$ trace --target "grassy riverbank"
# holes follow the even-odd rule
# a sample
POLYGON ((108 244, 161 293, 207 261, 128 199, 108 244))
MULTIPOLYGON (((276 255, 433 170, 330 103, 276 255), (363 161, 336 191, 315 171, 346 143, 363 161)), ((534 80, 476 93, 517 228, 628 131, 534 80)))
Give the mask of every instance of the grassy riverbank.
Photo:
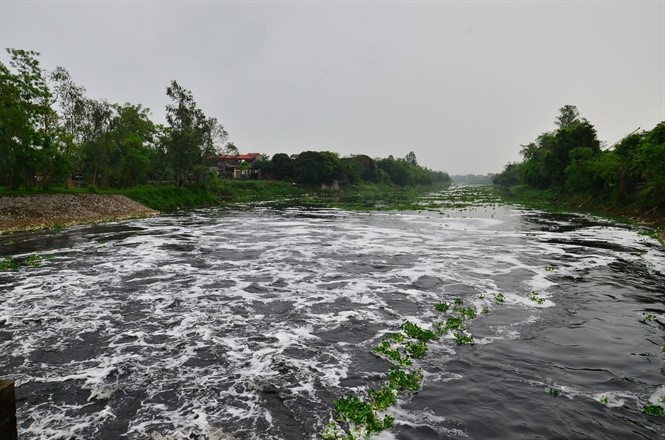
POLYGON ((421 186, 401 187, 388 184, 363 184, 332 191, 313 187, 306 187, 279 181, 240 181, 222 180, 209 187, 195 187, 177 188, 172 185, 147 185, 130 189, 62 188, 52 188, 46 191, 27 190, 9 191, 0 187, 0 232, 56 227, 84 223, 92 223, 145 216, 149 213, 145 208, 161 212, 167 212, 216 206, 229 206, 248 203, 267 202, 274 206, 286 206, 291 205, 329 207, 360 210, 393 209, 419 209, 418 201, 421 196, 439 190, 442 186, 421 186), (139 202, 136 206, 116 206, 110 201, 125 195, 127 202, 139 202))
POLYGON ((639 205, 624 204, 592 197, 588 195, 569 195, 553 189, 535 189, 527 186, 518 185, 505 188, 497 188, 497 193, 505 203, 517 204, 531 208, 551 212, 577 212, 601 216, 625 223, 646 225, 654 228, 654 235, 665 245, 665 212, 661 210, 644 210, 639 205))

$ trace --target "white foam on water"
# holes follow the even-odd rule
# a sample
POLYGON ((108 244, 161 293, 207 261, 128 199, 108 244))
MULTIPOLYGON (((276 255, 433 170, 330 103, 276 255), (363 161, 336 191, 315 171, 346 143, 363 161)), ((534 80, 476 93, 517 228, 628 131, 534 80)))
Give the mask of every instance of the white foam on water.
MULTIPOLYGON (((75 405, 65 398, 21 410, 22 430, 30 438, 82 437, 118 417, 117 406, 125 394, 141 402, 128 422, 127 438, 171 439, 193 437, 228 438, 236 431, 247 438, 261 438, 258 428, 273 429, 281 421, 266 403, 265 393, 297 399, 313 411, 311 426, 325 424, 330 411, 330 396, 367 388, 363 384, 344 385, 350 377, 376 376, 356 364, 359 351, 366 353, 389 331, 394 331, 407 319, 427 329, 440 316, 432 304, 460 297, 482 317, 481 310, 525 310, 515 323, 490 327, 495 333, 475 340, 479 346, 503 339, 519 339, 522 326, 538 321, 542 309, 556 306, 557 279, 614 262, 618 258, 647 262, 649 270, 662 273, 662 253, 649 241, 623 229, 592 228, 571 233, 581 243, 612 240, 636 252, 576 254, 582 244, 567 243, 555 232, 531 231, 529 236, 511 226, 524 212, 512 209, 448 211, 449 218, 437 213, 347 213, 336 210, 287 210, 279 212, 261 208, 246 212, 202 211, 183 215, 128 222, 139 231, 121 236, 100 233, 96 240, 78 241, 72 249, 49 251, 57 257, 38 269, 24 268, 2 277, 0 287, 9 293, 0 304, 0 321, 12 337, 0 343, 0 350, 24 361, 12 363, 11 372, 18 385, 62 383, 85 390, 83 402, 75 405), (501 292, 505 297, 505 304, 497 305, 492 294, 501 292), (541 305, 529 299, 532 290, 545 300, 541 305), (332 343, 319 335, 332 333, 332 343), (101 409, 82 412, 94 404, 101 409)), ((444 418, 405 410, 407 400, 388 411, 404 426, 434 426, 442 436, 465 436, 464 432, 443 429, 444 418)), ((444 361, 457 353, 452 334, 430 345, 429 355, 444 361)), ((425 382, 456 380, 443 368, 434 373, 425 371, 425 382)))
POLYGON ((658 405, 664 407, 665 407, 665 385, 661 385, 649 396, 648 401, 653 405, 658 405))

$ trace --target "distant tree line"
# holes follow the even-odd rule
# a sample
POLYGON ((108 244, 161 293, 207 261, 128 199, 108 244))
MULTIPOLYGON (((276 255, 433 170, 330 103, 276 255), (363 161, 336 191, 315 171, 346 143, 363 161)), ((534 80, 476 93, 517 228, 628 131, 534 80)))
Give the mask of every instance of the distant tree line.
MULTIPOLYGON (((74 180, 98 188, 127 188, 151 182, 172 182, 177 186, 207 185, 218 177, 210 163, 219 152, 239 153, 234 145, 226 142, 228 135, 224 128, 215 118, 208 117, 197 105, 191 93, 173 80, 165 90, 172 103, 166 106, 166 126, 150 121, 149 110, 141 106, 127 103, 121 105, 86 97, 85 89, 74 82, 66 69, 59 67, 52 71, 42 70, 36 52, 9 48, 9 65, 0 62, 0 185, 11 189, 59 186, 74 180)), ((417 185, 449 181, 447 173, 431 171, 418 165, 413 151, 403 159, 375 159, 362 155, 341 158, 335 153, 324 151, 304 151, 293 160, 285 154, 275 154, 273 158, 253 164, 267 178, 292 181, 305 185, 369 182, 388 182, 398 185, 417 185)))
POLYGON ((553 189, 564 195, 585 195, 594 200, 622 206, 633 205, 645 211, 665 209, 665 122, 661 122, 654 129, 630 134, 615 145, 602 149, 592 124, 581 116, 575 106, 567 105, 562 107, 555 122, 557 127, 554 131, 541 134, 534 142, 522 146, 521 154, 523 158, 521 162, 507 164, 502 172, 494 177, 494 183, 505 187, 520 185, 541 189, 553 189))
POLYGON ((269 160, 256 162, 253 167, 260 170, 263 177, 294 182, 304 185, 331 185, 335 181, 341 184, 355 184, 364 182, 373 183, 389 183, 401 186, 426 185, 437 183, 447 183, 451 180, 446 172, 433 171, 418 165, 414 153, 410 152, 404 159, 390 157, 379 159, 373 159, 363 154, 341 157, 335 153, 327 151, 303 151, 293 159, 285 153, 277 153, 269 160))

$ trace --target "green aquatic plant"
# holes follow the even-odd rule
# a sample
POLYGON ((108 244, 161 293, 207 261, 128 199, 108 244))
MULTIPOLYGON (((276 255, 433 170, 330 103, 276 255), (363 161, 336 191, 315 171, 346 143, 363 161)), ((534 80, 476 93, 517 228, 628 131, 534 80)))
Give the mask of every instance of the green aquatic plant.
POLYGON ((36 254, 28 256, 23 262, 23 265, 33 267, 40 267, 44 260, 49 260, 53 258, 52 256, 43 256, 36 254))
POLYGON ((491 312, 489 308, 485 307, 484 307, 482 311, 483 314, 486 315, 490 314, 491 312))
POLYGON ((605 395, 598 398, 598 402, 603 405, 606 406, 609 404, 609 398, 605 395))
POLYGON ((20 267, 18 263, 13 259, 10 257, 4 257, 0 262, 0 270, 14 270, 19 268, 20 267))
POLYGON ((388 333, 385 335, 385 339, 391 341, 398 343, 400 343, 404 341, 405 337, 403 333, 399 332, 394 332, 392 333, 388 333))
POLYGON ((392 368, 389 372, 389 385, 394 389, 398 391, 406 390, 419 391, 423 377, 422 371, 412 371, 408 372, 399 368, 392 368))
POLYGON ((645 322, 646 321, 651 321, 655 320, 656 316, 657 315, 650 313, 648 313, 644 315, 645 322))
MULTIPOLYGON (((391 416, 380 417, 376 412, 370 403, 365 402, 356 396, 348 395, 334 401, 335 411, 338 416, 338 420, 343 421, 350 422, 356 425, 356 432, 363 432, 367 437, 373 433, 377 433, 389 428, 393 425, 394 418, 391 416)), ((356 438, 354 436, 349 438, 356 438)))
POLYGON ((451 304, 443 302, 445 303, 436 303, 434 306, 436 311, 443 312, 444 313, 449 311, 450 305, 451 304))
POLYGON ((436 339, 436 335, 433 331, 419 327, 417 324, 412 323, 409 321, 405 321, 400 327, 404 332, 408 336, 414 339, 416 339, 422 342, 427 342, 436 339))
POLYGON ((458 306, 464 305, 463 304, 463 299, 459 297, 457 297, 456 299, 455 297, 454 304, 458 306))
POLYGON ((394 388, 387 385, 377 390, 375 389, 370 389, 368 392, 373 408, 377 410, 385 410, 397 402, 397 396, 394 388))
POLYGON ((41 266, 44 261, 54 259, 53 255, 45 256, 37 254, 34 254, 22 259, 15 259, 11 257, 5 257, 0 260, 0 270, 15 270, 21 267, 37 267, 41 266))
POLYGON ((641 411, 645 414, 657 416, 664 416, 665 414, 665 410, 662 406, 658 405, 645 405, 641 411))
POLYGON ((352 440, 353 438, 350 433, 348 436, 334 420, 330 420, 329 424, 320 432, 322 440, 352 440))
POLYGON ((446 320, 445 327, 448 330, 456 330, 463 329, 464 327, 464 322, 462 318, 458 317, 450 317, 446 320))
POLYGON ((402 355, 399 349, 392 346, 389 341, 383 341, 373 349, 374 353, 381 355, 395 363, 401 366, 410 366, 412 363, 411 359, 406 355, 402 355))
POLYGON ((530 300, 535 302, 538 304, 543 304, 545 301, 545 299, 539 296, 537 292, 532 292, 531 296, 529 298, 530 300))
POLYGON ((421 340, 416 342, 408 342, 406 345, 406 349, 407 353, 413 357, 418 359, 424 357, 427 352, 427 344, 421 340))
POLYGON ((503 304, 505 301, 505 296, 501 293, 495 293, 494 296, 495 301, 499 304, 503 304))
POLYGON ((560 393, 560 391, 558 389, 551 387, 549 389, 549 394, 554 397, 558 397, 560 393))
POLYGON ((462 332, 457 332, 454 334, 456 342, 458 346, 465 345, 471 345, 475 343, 473 335, 464 333, 462 332))
POLYGON ((477 313, 475 309, 470 307, 464 308, 466 307, 456 306, 454 309, 455 312, 459 314, 459 316, 463 319, 473 319, 477 317, 477 313))

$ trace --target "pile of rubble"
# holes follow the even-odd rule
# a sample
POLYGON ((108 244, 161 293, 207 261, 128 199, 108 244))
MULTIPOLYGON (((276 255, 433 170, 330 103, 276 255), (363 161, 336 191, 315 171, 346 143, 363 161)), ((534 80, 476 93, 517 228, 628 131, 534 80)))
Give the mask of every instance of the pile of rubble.
POLYGON ((89 223, 120 220, 158 215, 157 211, 148 208, 122 195, 70 194, 43 194, 39 195, 0 197, 0 233, 10 231, 38 229, 84 223, 89 223))

